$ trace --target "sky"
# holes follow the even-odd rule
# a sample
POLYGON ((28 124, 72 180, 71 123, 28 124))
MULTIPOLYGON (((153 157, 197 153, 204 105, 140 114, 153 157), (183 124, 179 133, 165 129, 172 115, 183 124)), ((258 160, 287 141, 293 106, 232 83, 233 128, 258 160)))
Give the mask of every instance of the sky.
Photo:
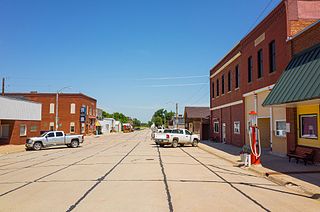
POLYGON ((175 111, 175 103, 179 104, 179 113, 183 114, 184 106, 209 106, 209 72, 211 68, 280 2, 280 0, 226 0, 222 1, 206 0, 0 0, 0 77, 6 79, 6 92, 55 92, 64 87, 69 87, 62 92, 80 92, 96 98, 98 107, 108 112, 120 112, 147 122, 156 110, 162 108, 175 111))

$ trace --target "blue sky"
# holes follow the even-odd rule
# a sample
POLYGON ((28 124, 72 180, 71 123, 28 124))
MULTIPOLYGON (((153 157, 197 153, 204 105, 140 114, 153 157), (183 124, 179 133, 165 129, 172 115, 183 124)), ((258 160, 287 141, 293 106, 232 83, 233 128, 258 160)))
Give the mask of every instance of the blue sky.
POLYGON ((39 92, 54 92, 65 86, 72 86, 64 92, 81 92, 96 98, 99 106, 109 112, 118 111, 147 122, 157 108, 175 110, 175 102, 179 103, 179 112, 183 113, 184 106, 189 105, 209 106, 209 70, 256 24, 278 4, 280 0, 246 0, 242 1, 232 0, 218 1, 206 0, 46 0, 0 0, 0 77, 6 77, 8 92, 27 92, 35 90, 39 92))

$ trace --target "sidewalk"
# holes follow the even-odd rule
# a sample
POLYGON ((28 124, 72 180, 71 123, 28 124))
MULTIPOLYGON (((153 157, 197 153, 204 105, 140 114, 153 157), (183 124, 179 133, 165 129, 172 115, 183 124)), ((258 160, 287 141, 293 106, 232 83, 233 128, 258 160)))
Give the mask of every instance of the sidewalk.
MULTIPOLYGON (((289 164, 288 158, 275 155, 269 152, 262 152, 261 159, 262 166, 252 166, 248 169, 257 173, 278 184, 283 185, 296 190, 297 188, 301 191, 311 196, 316 199, 320 199, 320 165, 313 165, 309 164, 306 166, 301 162, 297 165, 294 159, 289 164)), ((201 141, 198 147, 204 150, 226 160, 236 165, 242 165, 239 154, 241 150, 241 147, 237 147, 227 144, 219 143, 215 143, 211 141, 201 141)))
POLYGON ((3 155, 12 153, 16 153, 25 151, 25 145, 0 145, 0 155, 3 155))

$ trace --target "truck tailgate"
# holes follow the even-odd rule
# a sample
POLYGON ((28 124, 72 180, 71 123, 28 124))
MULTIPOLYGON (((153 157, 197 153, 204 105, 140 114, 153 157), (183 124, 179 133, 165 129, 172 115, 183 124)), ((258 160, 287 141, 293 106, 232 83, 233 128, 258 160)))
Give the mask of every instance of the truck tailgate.
POLYGON ((166 137, 166 133, 155 133, 155 135, 154 139, 157 140, 163 140, 168 139, 166 137))

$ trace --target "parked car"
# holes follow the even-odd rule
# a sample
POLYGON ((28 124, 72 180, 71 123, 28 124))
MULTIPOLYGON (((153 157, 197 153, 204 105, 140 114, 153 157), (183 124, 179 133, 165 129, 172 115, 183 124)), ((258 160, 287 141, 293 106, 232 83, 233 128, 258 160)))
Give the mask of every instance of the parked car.
POLYGON ((47 147, 54 146, 58 146, 65 145, 69 147, 75 148, 79 146, 80 144, 84 142, 84 136, 82 135, 67 135, 62 131, 51 131, 44 133, 39 137, 32 137, 27 139, 26 142, 26 149, 29 149, 40 150, 47 147))
POLYGON ((156 143, 160 145, 162 147, 166 145, 170 145, 175 148, 179 146, 177 145, 183 146, 186 144, 190 144, 195 147, 199 145, 198 144, 200 140, 199 135, 196 135, 192 133, 188 130, 184 129, 174 129, 170 131, 169 131, 166 133, 155 133, 155 139, 156 143))
POLYGON ((161 140, 165 139, 165 135, 166 133, 170 133, 173 131, 170 129, 164 129, 163 131, 155 132, 153 136, 155 137, 154 138, 153 138, 156 144, 159 145, 161 140), (157 139, 155 136, 156 136, 157 133, 157 139))

